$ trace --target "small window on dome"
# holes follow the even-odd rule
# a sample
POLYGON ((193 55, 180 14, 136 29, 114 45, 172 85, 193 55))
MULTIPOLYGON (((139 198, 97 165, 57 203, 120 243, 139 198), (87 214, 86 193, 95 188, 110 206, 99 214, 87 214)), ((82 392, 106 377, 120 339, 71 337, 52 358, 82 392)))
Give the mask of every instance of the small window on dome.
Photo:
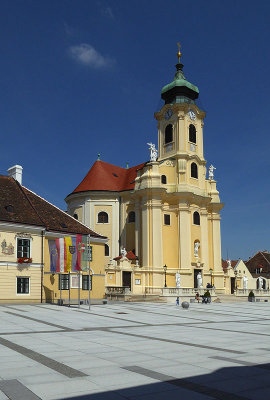
POLYGON ((191 177, 194 178, 198 179, 198 168, 196 163, 192 163, 191 166, 191 177))
POLYGON ((198 225, 200 225, 200 215, 196 210, 193 214, 193 224, 198 225))
POLYGON ((190 124, 189 127, 189 141, 195 144, 196 144, 196 129, 194 125, 192 124, 190 124))
POLYGON ((165 131, 165 144, 171 143, 173 140, 173 128, 172 124, 170 124, 166 126, 165 131))
POLYGON ((167 179, 166 175, 161 175, 161 183, 163 184, 167 184, 167 179))
POLYGON ((78 214, 76 213, 74 213, 73 216, 77 221, 78 219, 78 214))
POLYGON ((128 218, 128 223, 134 223, 135 221, 136 216, 135 218, 135 213, 136 212, 132 211, 130 213, 129 211, 128 218))
POLYGON ((105 252, 104 254, 106 257, 109 256, 109 247, 106 243, 105 245, 105 250, 104 248, 105 252))
POLYGON ((98 223, 108 223, 108 214, 105 212, 99 212, 98 215, 98 223))
POLYGON ((164 214, 164 225, 170 225, 170 214, 164 214))
POLYGON ((64 223, 60 223, 60 226, 63 228, 67 228, 67 225, 64 223))

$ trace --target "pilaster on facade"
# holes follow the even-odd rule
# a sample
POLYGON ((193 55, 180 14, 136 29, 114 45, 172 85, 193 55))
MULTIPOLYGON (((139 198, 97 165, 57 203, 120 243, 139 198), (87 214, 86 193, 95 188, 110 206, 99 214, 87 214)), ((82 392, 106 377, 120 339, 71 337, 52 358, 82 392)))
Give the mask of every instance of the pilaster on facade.
POLYGON ((141 211, 140 204, 139 200, 136 200, 135 203, 135 249, 136 255, 140 261, 141 255, 141 244, 140 240, 141 224, 141 211))
POLYGON ((221 258, 221 244, 220 225, 220 216, 218 215, 214 215, 216 216, 212 218, 212 227, 213 247, 213 256, 214 270, 215 272, 222 271, 221 258))
POLYGON ((208 270, 209 268, 208 247, 209 246, 208 241, 208 214, 207 210, 201 210, 200 216, 201 234, 201 244, 200 242, 201 250, 201 255, 202 263, 204 264, 205 270, 208 270))
POLYGON ((191 228, 190 211, 188 206, 183 204, 179 204, 179 217, 180 233, 179 238, 180 260, 180 268, 185 268, 190 267, 191 263, 191 228))

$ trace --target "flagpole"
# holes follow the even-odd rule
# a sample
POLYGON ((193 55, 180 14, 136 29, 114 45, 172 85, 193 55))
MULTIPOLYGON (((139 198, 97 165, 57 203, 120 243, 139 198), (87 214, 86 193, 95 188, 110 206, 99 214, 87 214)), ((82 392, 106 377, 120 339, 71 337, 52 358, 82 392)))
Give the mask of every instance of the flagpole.
POLYGON ((70 270, 69 273, 69 308, 70 306, 70 293, 71 295, 70 290, 71 283, 70 280, 70 270))
POLYGON ((90 233, 88 236, 88 259, 89 275, 89 312, 90 310, 90 302, 91 294, 90 296, 91 286, 91 282, 90 267, 90 233))
POLYGON ((80 273, 78 270, 78 306, 80 309, 80 273))

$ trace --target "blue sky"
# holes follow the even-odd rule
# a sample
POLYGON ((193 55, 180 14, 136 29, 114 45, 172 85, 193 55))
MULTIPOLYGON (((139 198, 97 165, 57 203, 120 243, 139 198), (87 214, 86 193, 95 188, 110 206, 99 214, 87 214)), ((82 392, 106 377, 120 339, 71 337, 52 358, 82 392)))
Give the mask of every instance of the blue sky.
POLYGON ((127 160, 131 167, 149 159, 149 154, 146 143, 150 141, 157 143, 156 122, 153 115, 163 104, 160 98, 161 87, 173 80, 176 61, 176 42, 181 41, 185 76, 200 89, 199 106, 207 111, 204 129, 204 147, 206 161, 216 166, 215 176, 222 201, 226 204, 222 213, 222 253, 225 257, 246 259, 258 250, 269 249, 270 226, 269 221, 270 192, 269 183, 269 75, 270 3, 266 1, 197 1, 153 1, 15 0, 1 0, 0 39, 1 59, 0 68, 1 106, 0 110, 1 142, 0 173, 5 174, 7 169, 16 163, 23 166, 23 184, 65 210, 64 198, 78 185, 100 153, 103 161, 125 167, 127 160))

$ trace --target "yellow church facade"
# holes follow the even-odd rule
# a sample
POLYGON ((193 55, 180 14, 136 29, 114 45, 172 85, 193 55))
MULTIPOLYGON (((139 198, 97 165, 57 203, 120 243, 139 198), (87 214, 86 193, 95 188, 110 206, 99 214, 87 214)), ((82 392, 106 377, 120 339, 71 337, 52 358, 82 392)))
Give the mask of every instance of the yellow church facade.
POLYGON ((207 169, 203 148, 203 133, 205 113, 195 104, 199 94, 198 88, 185 79, 179 53, 174 80, 162 88, 161 96, 165 105, 156 113, 158 150, 152 143, 148 143, 150 151, 150 161, 131 168, 125 169, 97 160, 81 183, 66 199, 69 213, 81 220, 84 224, 108 237, 107 251, 105 258, 107 262, 105 282, 108 294, 128 292, 135 295, 177 293, 192 293, 196 290, 204 290, 207 284, 214 285, 217 293, 224 293, 224 273, 221 262, 220 211, 222 207, 214 178, 214 168, 211 164, 207 169))

